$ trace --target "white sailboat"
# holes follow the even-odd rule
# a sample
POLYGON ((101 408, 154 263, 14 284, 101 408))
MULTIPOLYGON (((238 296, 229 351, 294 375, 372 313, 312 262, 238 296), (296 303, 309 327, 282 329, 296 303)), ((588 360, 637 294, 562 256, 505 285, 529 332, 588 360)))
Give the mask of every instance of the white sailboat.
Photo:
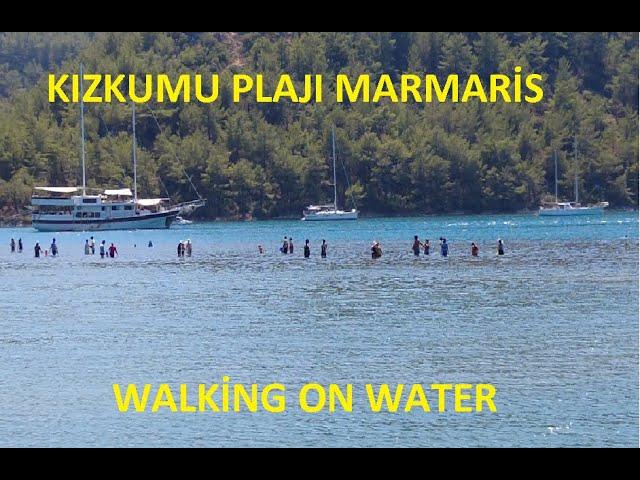
MULTIPOLYGON (((132 149, 134 181, 134 192, 127 188, 99 190, 93 194, 88 194, 86 185, 84 111, 82 98, 84 90, 81 80, 80 110, 82 169, 82 187, 36 187, 31 200, 33 227, 40 231, 87 231, 145 229, 158 229, 169 228, 179 215, 189 213, 205 204, 203 199, 176 205, 169 205, 169 198, 155 198, 139 199, 137 192, 137 161, 136 152, 137 146, 135 128, 135 104, 132 111, 132 126, 133 130, 132 149)), ((82 66, 80 67, 80 78, 82 79, 82 66)))
POLYGON ((555 181, 555 202, 545 202, 539 207, 539 216, 568 216, 591 215, 603 214, 604 209, 610 204, 607 202, 603 202, 593 205, 582 206, 579 202, 578 177, 577 148, 577 140, 574 140, 575 170, 574 188, 575 198, 575 202, 558 202, 558 180, 557 155, 554 151, 555 181))
POLYGON ((303 216, 301 220, 306 221, 320 221, 343 220, 357 220, 359 212, 355 208, 349 211, 339 210, 337 206, 337 188, 335 138, 335 128, 332 126, 332 139, 333 161, 333 174, 334 200, 333 204, 317 205, 309 205, 303 212, 303 216))

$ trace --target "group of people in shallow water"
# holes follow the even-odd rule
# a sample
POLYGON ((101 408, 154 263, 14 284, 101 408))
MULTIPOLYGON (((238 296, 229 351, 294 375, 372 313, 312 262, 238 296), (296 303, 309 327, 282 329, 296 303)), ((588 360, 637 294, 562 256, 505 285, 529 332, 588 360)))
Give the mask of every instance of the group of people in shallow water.
MULTIPOLYGON (((98 248, 100 256, 103 260, 105 257, 110 258, 115 258, 118 254, 117 248, 112 242, 109 247, 106 247, 106 241, 102 240, 98 248)), ((90 239, 85 240, 84 253, 86 255, 95 255, 96 249, 96 243, 93 236, 91 236, 90 239)))
MULTIPOLYGON (((282 254, 294 254, 294 246, 292 237, 284 236, 283 243, 279 250, 282 254)), ((304 244, 303 251, 304 258, 310 258, 311 252, 310 240, 306 239, 304 244)), ((328 245, 325 239, 323 239, 320 249, 322 259, 327 257, 328 245)), ((262 245, 258 245, 258 250, 259 254, 265 253, 265 249, 262 245)))
MULTIPOLYGON (((34 247, 34 256, 39 259, 41 255, 48 256, 50 253, 52 257, 56 257, 59 253, 58 246, 54 237, 49 249, 43 249, 37 241, 34 247)), ((22 242, 20 238, 19 243, 19 252, 22 253, 22 242)), ((13 238, 12 241, 13 243, 13 238)))
MULTIPOLYGON (((426 256, 430 254, 430 246, 429 239, 427 239, 423 242, 420 241, 418 235, 414 235, 414 240, 411 248, 415 256, 419 256, 422 250, 426 256)), ((449 253, 449 245, 444 237, 439 237, 441 257, 447 257, 449 253)), ((475 242, 471 242, 471 255, 475 257, 479 256, 479 247, 475 242)), ((498 238, 497 245, 497 255, 504 255, 504 245, 502 240, 498 238)), ((381 257, 381 250, 380 255, 381 257)))
POLYGON ((16 245, 15 238, 11 238, 10 245, 10 247, 11 253, 15 253, 17 248, 18 253, 22 253, 23 249, 23 245, 21 237, 18 241, 16 245))
POLYGON ((184 240, 180 241, 177 247, 177 253, 179 258, 186 257, 184 256, 191 257, 192 255, 192 244, 190 240, 189 239, 185 241, 184 240))
MULTIPOLYGON (((430 242, 428 238, 423 242, 419 239, 418 235, 415 235, 411 248, 415 256, 419 256, 422 252, 425 255, 430 255, 430 242)), ((279 251, 284 254, 294 254, 294 246, 292 237, 285 236, 279 251)), ((372 244, 370 248, 372 258, 376 259, 382 257, 382 248, 379 241, 375 240, 372 244)), ((440 255, 446 258, 449 254, 449 245, 446 238, 439 237, 440 255)), ((320 250, 322 259, 327 257, 328 244, 323 238, 320 250)), ((309 258, 311 254, 310 241, 306 238, 304 246, 304 257, 309 258)), ((479 247, 475 242, 471 242, 471 255, 475 257, 479 257, 479 247)), ((504 255, 504 245, 502 240, 498 238, 497 249, 497 255, 504 255)), ((258 245, 258 251, 261 255, 266 252, 262 245, 258 245)))
MULTIPOLYGON (((42 256, 48 257, 50 255, 55 258, 59 253, 58 245, 54 237, 48 250, 44 248, 37 241, 34 247, 34 254, 35 258, 39 258, 42 256)), ((101 258, 115 258, 118 254, 116 246, 112 242, 108 248, 104 239, 99 246, 99 253, 101 258)), ((93 236, 89 239, 85 240, 84 253, 86 255, 95 255, 96 251, 96 244, 93 236)), ((12 237, 10 244, 11 253, 15 253, 17 248, 18 253, 23 253, 23 243, 21 237, 16 243, 12 237)))
MULTIPOLYGON (((426 238, 423 243, 415 234, 411 249, 414 255, 418 256, 422 253, 430 256, 430 241, 426 238)), ((37 241, 34 247, 34 253, 36 258, 50 255, 56 257, 59 252, 55 237, 48 250, 43 249, 37 241)), ((118 254, 117 248, 112 242, 107 249, 105 240, 102 240, 99 246, 99 253, 101 258, 115 258, 118 254)), ((177 253, 179 258, 192 256, 193 250, 191 240, 181 240, 177 247, 177 253)), ((279 251, 284 254, 294 254, 294 246, 292 237, 285 236, 279 251)), ((96 245, 93 235, 85 241, 84 251, 85 255, 95 255, 96 245)), ((382 248, 379 241, 374 241, 371 247, 371 257, 375 259, 382 257, 382 248)), ((23 243, 21 237, 17 242, 12 238, 10 242, 11 253, 23 253, 23 243)), ((447 257, 449 253, 449 245, 444 237, 439 238, 440 253, 442 257, 447 257)), ((303 250, 304 258, 310 258, 311 254, 310 240, 306 238, 303 250)), ((322 258, 327 258, 328 244, 324 238, 320 247, 320 254, 322 258)), ((505 255, 503 240, 497 239, 497 255, 505 255)), ((476 242, 471 242, 471 256, 479 257, 479 248, 476 242)), ((263 245, 258 245, 259 254, 266 253, 263 245)), ((148 247, 153 247, 153 243, 149 240, 148 247)))
MULTIPOLYGON (((49 249, 44 249, 37 241, 34 247, 34 255, 36 259, 42 256, 48 257, 50 255, 55 258, 59 253, 58 245, 54 237, 49 249)), ((117 248, 113 242, 107 248, 107 242, 103 239, 97 249, 101 258, 114 258, 119 255, 117 248)), ((192 245, 190 240, 185 241, 181 241, 178 247, 178 256, 191 256, 192 252, 192 245)), ((85 255, 96 255, 96 243, 92 235, 89 239, 85 239, 84 252, 85 255)), ((11 253, 22 253, 23 249, 23 243, 21 237, 17 243, 13 237, 10 241, 10 247, 11 253)), ((153 247, 153 242, 149 240, 148 245, 149 249, 153 247)), ((138 246, 134 243, 134 247, 138 246)))

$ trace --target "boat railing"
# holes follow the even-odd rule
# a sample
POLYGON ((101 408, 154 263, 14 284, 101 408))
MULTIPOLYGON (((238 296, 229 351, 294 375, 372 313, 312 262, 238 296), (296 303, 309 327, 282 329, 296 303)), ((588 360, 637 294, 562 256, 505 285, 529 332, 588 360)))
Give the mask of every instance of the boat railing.
POLYGON ((174 208, 178 209, 180 215, 188 215, 192 213, 198 208, 204 207, 206 203, 206 199, 199 199, 193 201, 178 203, 174 208))

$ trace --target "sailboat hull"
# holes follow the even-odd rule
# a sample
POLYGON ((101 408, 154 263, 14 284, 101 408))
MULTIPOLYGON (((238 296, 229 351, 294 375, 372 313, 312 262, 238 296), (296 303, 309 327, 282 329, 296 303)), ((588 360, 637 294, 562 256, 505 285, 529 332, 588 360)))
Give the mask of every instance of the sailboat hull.
POLYGON ((580 207, 564 209, 556 208, 547 208, 541 207, 539 211, 539 216, 575 216, 598 215, 604 213, 604 206, 595 206, 591 207, 580 207))
POLYGON ((321 212, 305 214, 302 220, 307 221, 325 221, 348 220, 357 220, 358 216, 358 211, 321 211, 321 212))

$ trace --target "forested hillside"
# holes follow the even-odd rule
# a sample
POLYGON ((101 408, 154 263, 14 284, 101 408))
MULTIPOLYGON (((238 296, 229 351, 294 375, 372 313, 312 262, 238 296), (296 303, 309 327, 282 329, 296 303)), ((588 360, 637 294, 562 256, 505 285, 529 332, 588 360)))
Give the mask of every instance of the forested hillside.
MULTIPOLYGON (((553 151, 558 152, 561 197, 573 198, 574 163, 572 153, 574 137, 578 144, 581 200, 588 201, 608 200, 614 207, 638 206, 638 33, 180 33, 0 33, 0 201, 5 217, 28 203, 33 185, 76 185, 81 183, 78 105, 48 102, 46 74, 50 72, 77 72, 82 60, 86 71, 106 73, 169 73, 221 73, 221 99, 213 104, 150 104, 162 128, 161 132, 144 104, 138 107, 139 189, 143 195, 171 195, 175 201, 196 198, 182 165, 207 203, 198 213, 206 218, 298 216, 305 205, 331 199, 331 125, 335 123, 338 158, 338 190, 340 203, 350 208, 352 196, 363 213, 427 213, 461 211, 512 211, 537 207, 541 199, 553 191, 553 151), (425 103, 337 104, 331 101, 301 105, 287 102, 263 104, 248 101, 235 105, 224 92, 232 73, 264 73, 268 83, 284 72, 299 80, 307 73, 320 73, 331 78, 341 71, 350 75, 390 73, 396 79, 401 72, 469 75, 512 72, 515 65, 521 65, 524 73, 542 73, 545 98, 537 104, 425 103)), ((86 104, 88 185, 99 187, 132 185, 130 105, 115 104, 86 104)))

